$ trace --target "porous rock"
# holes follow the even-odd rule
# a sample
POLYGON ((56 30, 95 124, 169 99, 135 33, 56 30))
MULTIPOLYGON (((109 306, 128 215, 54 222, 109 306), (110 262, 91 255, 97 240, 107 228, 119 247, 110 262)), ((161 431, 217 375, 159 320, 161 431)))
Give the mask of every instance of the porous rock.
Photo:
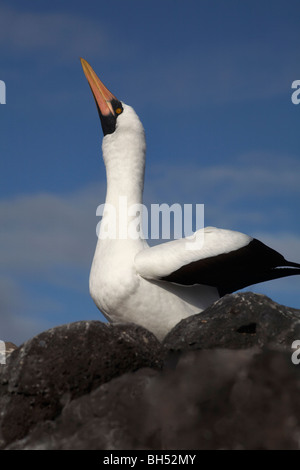
POLYGON ((266 296, 249 292, 243 292, 231 295, 226 295, 209 307, 204 312, 189 317, 178 323, 165 338, 163 344, 166 355, 183 351, 211 348, 228 348, 232 349, 247 348, 255 346, 290 350, 293 340, 300 338, 300 310, 277 304, 266 296))
POLYGON ((26 343, 11 354, 0 374, 0 441, 3 449, 97 449, 102 450, 132 449, 163 450, 192 449, 300 449, 300 363, 291 360, 295 352, 291 347, 293 342, 300 339, 300 311, 279 305, 264 296, 248 293, 240 293, 224 297, 203 312, 179 322, 161 345, 151 333, 136 325, 103 324, 99 322, 80 322, 55 328, 39 335, 26 343))
POLYGON ((38 422, 47 419, 52 419, 59 415, 63 407, 68 401, 90 392, 98 386, 128 371, 134 371, 142 367, 160 368, 160 344, 153 334, 143 328, 133 324, 121 324, 111 325, 96 321, 81 321, 53 328, 38 335, 25 343, 11 354, 0 377, 0 441, 2 446, 14 440, 22 437, 38 422))
POLYGON ((8 449, 87 449, 94 450, 157 449, 172 450, 197 449, 299 449, 300 417, 300 406, 299 391, 300 381, 299 370, 292 364, 288 353, 252 348, 241 350, 225 350, 219 349, 190 352, 182 355, 176 368, 159 372, 147 369, 125 374, 99 387, 92 392, 67 403, 58 419, 41 423, 24 438, 10 445, 8 449))

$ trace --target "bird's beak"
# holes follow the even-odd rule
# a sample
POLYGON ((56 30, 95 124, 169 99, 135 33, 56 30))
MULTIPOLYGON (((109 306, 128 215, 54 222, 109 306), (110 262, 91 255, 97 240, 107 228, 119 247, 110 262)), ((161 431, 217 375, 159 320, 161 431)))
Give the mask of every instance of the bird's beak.
POLYGON ((117 116, 123 112, 123 108, 122 104, 105 86, 100 80, 95 73, 91 66, 85 60, 81 58, 82 67, 91 89, 95 100, 101 122, 103 132, 104 136, 108 134, 112 134, 116 128, 117 116))
POLYGON ((115 113, 111 103, 112 100, 116 100, 116 98, 105 86, 98 77, 92 68, 87 61, 81 58, 81 62, 83 69, 85 75, 87 79, 91 89, 100 113, 104 116, 111 114, 115 117, 115 113))

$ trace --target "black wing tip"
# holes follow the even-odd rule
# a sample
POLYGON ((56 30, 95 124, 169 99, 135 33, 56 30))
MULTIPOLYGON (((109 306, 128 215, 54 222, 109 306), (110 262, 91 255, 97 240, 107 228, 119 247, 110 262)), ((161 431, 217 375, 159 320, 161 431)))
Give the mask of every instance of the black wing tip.
POLYGON ((300 265, 296 263, 292 263, 291 267, 278 267, 272 268, 266 271, 263 271, 259 273, 256 273, 252 276, 246 277, 244 281, 240 283, 238 289, 236 284, 226 284, 217 289, 221 298, 222 297, 227 294, 230 294, 236 291, 259 283, 266 282, 291 276, 296 275, 300 275, 300 265))
POLYGON ((299 268, 300 270, 300 264, 298 263, 287 261, 286 260, 286 265, 284 265, 292 268, 299 268))
POLYGON ((293 275, 300 275, 300 264, 288 261, 278 252, 256 239, 252 239, 249 244, 236 250, 196 261, 183 266, 176 271, 161 279, 163 280, 184 285, 201 284, 216 287, 221 297, 225 295, 255 284, 293 275))

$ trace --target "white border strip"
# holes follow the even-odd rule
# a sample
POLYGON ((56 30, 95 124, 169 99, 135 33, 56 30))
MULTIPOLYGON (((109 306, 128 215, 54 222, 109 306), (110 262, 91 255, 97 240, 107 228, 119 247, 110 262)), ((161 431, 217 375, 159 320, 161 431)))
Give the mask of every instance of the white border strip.
POLYGON ((0 341, 0 364, 6 364, 6 349, 5 342, 1 340, 0 341))

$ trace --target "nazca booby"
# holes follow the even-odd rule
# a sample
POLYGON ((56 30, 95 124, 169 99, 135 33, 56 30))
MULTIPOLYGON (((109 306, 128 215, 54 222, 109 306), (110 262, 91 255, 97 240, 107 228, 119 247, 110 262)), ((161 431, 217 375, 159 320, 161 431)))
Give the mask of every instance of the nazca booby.
POLYGON ((115 322, 132 322, 143 326, 154 333, 160 341, 182 319, 200 312, 224 295, 256 283, 300 273, 300 264, 286 261, 282 255, 250 236, 239 232, 211 227, 202 228, 191 237, 170 241, 150 248, 143 236, 107 236, 108 227, 112 228, 121 221, 123 228, 127 229, 133 219, 129 209, 132 204, 142 204, 146 144, 143 126, 133 108, 120 101, 106 88, 86 61, 81 59, 82 66, 95 100, 101 122, 104 135, 102 147, 107 179, 107 191, 104 211, 98 240, 90 274, 90 293, 97 306, 108 320, 115 322), (196 241, 196 237, 204 234, 203 245, 186 245, 196 241), (120 208, 120 198, 126 201, 120 208), (115 208, 111 212, 105 208, 115 208))

